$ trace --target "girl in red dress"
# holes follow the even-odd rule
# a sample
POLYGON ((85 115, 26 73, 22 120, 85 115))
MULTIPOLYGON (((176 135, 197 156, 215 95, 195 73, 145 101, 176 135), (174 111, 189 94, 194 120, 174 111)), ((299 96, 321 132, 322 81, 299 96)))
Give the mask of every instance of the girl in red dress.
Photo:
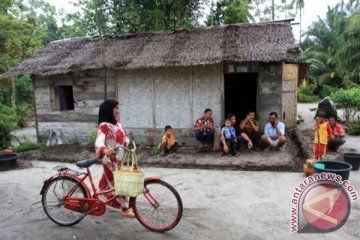
MULTIPOLYGON (((103 167, 103 173, 99 183, 99 187, 100 191, 113 188, 113 171, 118 170, 121 164, 122 157, 121 154, 116 153, 114 149, 117 145, 129 145, 129 140, 122 125, 119 120, 119 105, 117 101, 112 99, 107 99, 100 105, 99 112, 99 118, 98 123, 99 123, 97 135, 95 143, 96 157, 101 160, 103 167)), ((117 209, 122 209, 122 215, 126 217, 134 217, 133 211, 125 207, 126 199, 125 197, 119 197, 107 205, 117 209)), ((108 199, 114 195, 112 194, 107 194, 108 199)))

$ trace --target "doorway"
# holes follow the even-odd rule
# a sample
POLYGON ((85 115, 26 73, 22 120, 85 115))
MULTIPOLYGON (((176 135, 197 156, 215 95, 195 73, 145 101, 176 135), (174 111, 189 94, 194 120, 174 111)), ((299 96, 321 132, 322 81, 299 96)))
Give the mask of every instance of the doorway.
POLYGON ((225 74, 224 78, 225 80, 225 116, 230 113, 232 113, 236 115, 238 121, 245 118, 248 111, 252 111, 256 112, 257 88, 257 73, 232 73, 230 74, 225 74))

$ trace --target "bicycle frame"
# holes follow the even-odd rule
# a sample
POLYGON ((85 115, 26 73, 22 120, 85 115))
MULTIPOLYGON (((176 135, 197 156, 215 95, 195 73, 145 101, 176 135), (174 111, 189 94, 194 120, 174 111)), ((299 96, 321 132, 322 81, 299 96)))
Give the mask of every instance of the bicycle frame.
MULTIPOLYGON (((105 190, 99 189, 94 183, 94 179, 89 167, 98 161, 95 159, 86 159, 75 164, 80 168, 87 168, 82 171, 74 170, 64 166, 60 166, 53 168, 58 172, 45 180, 40 193, 42 196, 42 203, 45 213, 52 221, 61 226, 72 226, 78 223, 84 218, 89 215, 100 217, 106 212, 107 206, 112 206, 113 201, 116 201, 118 197, 125 197, 115 194, 115 187, 105 190), (101 194, 106 196, 100 198, 101 194)), ((160 176, 151 176, 144 179, 145 180, 141 196, 129 197, 129 208, 132 208, 135 216, 142 225, 154 232, 165 232, 174 228, 180 220, 183 212, 183 207, 181 199, 177 191, 171 185, 166 182, 162 181, 160 176)), ((133 150, 122 146, 126 151, 123 160, 131 160, 131 168, 133 168, 137 162, 136 156, 130 154, 135 154, 135 144, 133 150), (130 155, 131 159, 127 159, 130 155)), ((127 167, 129 167, 129 161, 127 163, 127 167)))
MULTIPOLYGON (((40 193, 42 195, 47 186, 51 181, 53 179, 57 177, 64 176, 74 179, 77 183, 70 189, 68 193, 64 198, 69 198, 75 191, 79 184, 84 188, 87 194, 91 198, 96 199, 100 201, 104 204, 107 204, 112 201, 119 197, 119 195, 113 194, 113 196, 109 198, 105 201, 99 200, 99 196, 114 192, 114 187, 103 191, 99 191, 94 184, 93 177, 89 168, 86 168, 86 172, 79 172, 75 170, 64 167, 57 168, 53 168, 59 172, 55 174, 46 180, 45 181, 40 193), (86 178, 89 178, 90 186, 91 186, 92 194, 89 187, 85 182, 86 178), (78 176, 83 175, 82 178, 78 176)), ((154 197, 150 194, 148 190, 144 188, 143 194, 150 204, 157 208, 158 204, 154 197)), ((134 148, 130 149, 122 145, 118 146, 115 150, 117 151, 119 147, 123 148, 126 151, 135 152, 137 146, 133 143, 134 148)), ((147 178, 146 176, 145 181, 155 180, 159 180, 162 178, 159 176, 152 176, 147 178)), ((131 197, 130 202, 130 208, 133 201, 134 197, 131 197)))

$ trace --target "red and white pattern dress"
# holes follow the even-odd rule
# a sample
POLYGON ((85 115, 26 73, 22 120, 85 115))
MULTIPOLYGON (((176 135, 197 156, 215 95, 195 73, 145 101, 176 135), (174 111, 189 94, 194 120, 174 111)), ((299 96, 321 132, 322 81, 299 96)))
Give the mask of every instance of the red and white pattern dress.
MULTIPOLYGON (((113 187, 113 171, 118 170, 122 162, 122 154, 116 154, 116 156, 109 157, 105 155, 105 151, 110 148, 114 149, 118 145, 123 145, 128 142, 128 138, 122 125, 118 120, 115 125, 110 123, 104 122, 99 125, 96 139, 95 143, 96 157, 102 161, 104 171, 101 178, 99 183, 99 187, 100 191, 109 189, 113 187)), ((117 198, 116 200, 111 202, 110 205, 117 208, 120 208, 121 204, 124 203, 125 198, 117 198)), ((113 194, 108 194, 107 197, 110 198, 113 194)))

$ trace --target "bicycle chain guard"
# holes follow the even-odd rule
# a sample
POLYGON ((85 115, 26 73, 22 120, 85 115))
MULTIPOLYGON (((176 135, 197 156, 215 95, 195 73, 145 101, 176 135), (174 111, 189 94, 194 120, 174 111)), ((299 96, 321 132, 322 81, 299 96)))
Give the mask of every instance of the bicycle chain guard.
POLYGON ((98 199, 94 198, 76 198, 68 197, 64 199, 65 204, 64 207, 72 211, 78 212, 95 216, 100 216, 104 214, 106 210, 106 208, 105 204, 98 199))

